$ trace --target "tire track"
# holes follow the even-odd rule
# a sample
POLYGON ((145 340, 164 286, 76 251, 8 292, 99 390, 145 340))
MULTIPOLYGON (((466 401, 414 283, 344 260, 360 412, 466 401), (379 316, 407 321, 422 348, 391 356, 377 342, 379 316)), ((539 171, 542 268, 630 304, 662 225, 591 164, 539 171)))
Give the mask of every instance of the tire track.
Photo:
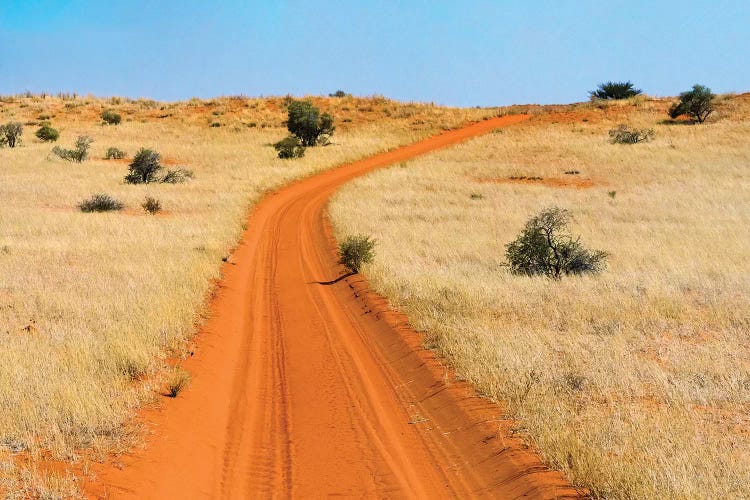
POLYGON ((387 308, 385 301, 368 290, 362 277, 353 276, 329 286, 321 283, 337 276, 335 246, 325 213, 327 201, 341 184, 370 171, 521 121, 525 116, 509 116, 480 122, 322 173, 290 185, 264 199, 253 211, 246 231, 230 262, 224 266, 224 276, 207 321, 197 338, 197 355, 183 363, 194 379, 187 389, 162 409, 145 411, 144 418, 154 430, 144 449, 121 458, 122 468, 105 465, 97 469, 100 480, 86 486, 90 498, 302 498, 328 496, 441 498, 470 496, 559 498, 578 496, 562 476, 543 467, 537 456, 509 433, 509 425, 495 405, 476 396, 467 384, 450 382, 449 374, 420 343, 403 316, 387 308))

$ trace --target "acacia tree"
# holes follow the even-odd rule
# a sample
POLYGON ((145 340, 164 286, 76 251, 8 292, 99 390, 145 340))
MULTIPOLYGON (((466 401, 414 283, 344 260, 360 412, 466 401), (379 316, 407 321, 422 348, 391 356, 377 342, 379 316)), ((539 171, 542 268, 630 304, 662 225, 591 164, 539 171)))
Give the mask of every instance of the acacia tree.
POLYGON ((129 167, 129 172, 125 177, 125 182, 132 184, 146 184, 158 181, 157 174, 163 168, 160 162, 160 154, 147 148, 141 148, 134 157, 129 167))
POLYGON ((559 280, 564 275, 579 275, 587 273, 595 274, 601 272, 606 266, 607 253, 603 251, 592 251, 585 248, 580 242, 580 238, 574 238, 567 233, 567 226, 572 217, 569 211, 558 207, 552 207, 542 211, 528 220, 523 230, 514 241, 506 245, 506 259, 512 273, 526 276, 542 275, 559 280))
POLYGON ((669 116, 674 119, 681 115, 687 115, 694 119, 699 123, 703 123, 706 119, 714 110, 713 101, 716 96, 712 93, 710 88, 702 85, 696 84, 688 91, 682 92, 679 97, 680 101, 672 105, 669 110, 669 116))
POLYGON ((288 106, 288 115, 287 126, 290 133, 299 138, 303 146, 308 147, 323 143, 333 134, 335 127, 333 124, 333 117, 327 113, 320 114, 319 109, 314 106, 311 101, 291 101, 288 106))
POLYGON ((633 83, 629 81, 623 82, 614 82, 611 81, 599 84, 597 90, 589 91, 590 99, 610 100, 625 99, 639 95, 642 93, 641 89, 635 88, 633 83))

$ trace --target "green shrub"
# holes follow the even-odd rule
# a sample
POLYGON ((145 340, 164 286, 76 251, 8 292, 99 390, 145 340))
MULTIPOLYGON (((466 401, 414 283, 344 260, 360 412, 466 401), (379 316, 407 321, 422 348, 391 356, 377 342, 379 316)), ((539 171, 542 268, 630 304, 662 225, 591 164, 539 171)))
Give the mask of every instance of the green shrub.
POLYGON ((89 136, 79 136, 76 141, 75 148, 71 150, 57 146, 53 148, 52 153, 65 160, 81 163, 87 159, 90 146, 94 141, 89 136))
POLYGON ((712 93, 710 88, 702 85, 696 84, 688 91, 680 93, 679 102, 672 105, 669 110, 669 115, 673 120, 681 115, 687 115, 699 123, 703 123, 706 119, 714 110, 713 101, 716 96, 712 93))
POLYGON ((319 144, 326 144, 334 131, 333 118, 330 114, 324 113, 321 115, 319 110, 313 105, 311 101, 291 101, 288 106, 288 114, 287 127, 290 133, 299 138, 303 146, 310 147, 319 144))
POLYGON ((342 90, 337 90, 336 92, 329 94, 329 97, 333 97, 342 98, 346 96, 348 94, 342 90))
POLYGON ((35 133, 36 137, 45 142, 55 142, 59 137, 59 131, 53 128, 50 123, 44 122, 41 126, 35 133))
POLYGON ((590 99, 609 100, 625 99, 642 94, 641 89, 635 88, 633 83, 629 81, 625 82, 614 82, 610 81, 608 82, 599 84, 598 88, 593 91, 589 91, 590 99))
POLYGON ((79 203, 78 207, 83 212, 96 212, 117 211, 121 210, 124 206, 122 203, 106 194, 95 194, 90 198, 79 203))
POLYGON ((20 143, 20 138, 22 134, 23 130, 22 124, 18 122, 9 122, 0 126, 0 146, 6 145, 11 148, 13 148, 20 143))
POLYGON ((300 158, 304 156, 306 148, 303 146, 301 140, 294 136, 289 136, 274 144, 274 147, 278 153, 278 157, 282 159, 300 158))
POLYGON ((541 275, 556 279, 560 279, 564 275, 596 274, 605 269, 608 253, 601 251, 590 251, 583 247, 579 238, 574 238, 566 232, 571 216, 569 211, 556 207, 543 210, 527 221, 523 230, 514 241, 506 245, 506 254, 507 264, 513 274, 530 276, 541 275))
POLYGON ((121 121, 121 115, 117 113, 112 110, 103 110, 100 116, 104 122, 109 125, 118 125, 121 121))
POLYGON ((153 197, 147 196, 143 204, 141 205, 144 210, 150 214, 155 214, 161 211, 162 207, 159 201, 153 197))
POLYGON ((131 184, 150 183, 158 181, 157 175, 163 168, 160 163, 160 154, 147 148, 141 148, 136 154, 129 166, 129 172, 125 177, 125 182, 131 184))
POLYGON ((376 241, 368 236, 360 235, 348 236, 339 244, 339 259, 338 263, 344 265, 351 273, 358 273, 363 264, 371 263, 374 258, 374 249, 376 241))
POLYGON ((610 140, 613 144, 635 144, 641 142, 649 142, 655 137, 655 133, 653 129, 642 129, 630 128, 626 125, 622 124, 615 129, 611 129, 609 132, 610 140))
POLYGON ((126 157, 127 156, 125 152, 121 150, 116 147, 109 147, 106 152, 105 155, 105 159, 109 160, 110 159, 122 159, 126 157))

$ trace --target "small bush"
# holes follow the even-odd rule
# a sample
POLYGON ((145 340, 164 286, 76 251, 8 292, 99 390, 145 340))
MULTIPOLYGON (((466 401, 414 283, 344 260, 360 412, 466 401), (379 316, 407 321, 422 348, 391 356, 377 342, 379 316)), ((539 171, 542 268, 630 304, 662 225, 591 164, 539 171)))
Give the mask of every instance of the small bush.
POLYGON ((278 157, 282 159, 300 158, 304 156, 306 148, 303 146, 301 140, 294 136, 289 136, 274 144, 274 147, 278 153, 278 157))
POLYGON ((615 129, 611 129, 609 132, 610 142, 614 144, 635 144, 641 142, 649 142, 655 137, 655 133, 653 129, 642 129, 630 128, 626 125, 622 124, 615 129))
POLYGON ((183 183, 190 179, 194 177, 193 171, 186 169, 178 168, 174 170, 169 170, 159 182, 173 184, 183 183))
POLYGON ((669 115, 673 120, 682 115, 686 115, 702 124, 706 119, 714 110, 713 101, 716 96, 711 91, 711 89, 702 85, 696 84, 691 90, 681 93, 679 97, 679 102, 672 105, 669 110, 669 115))
POLYGON ((342 98, 346 96, 348 94, 342 90, 337 90, 336 92, 329 94, 329 97, 333 97, 342 98))
POLYGON ((127 156, 125 152, 121 150, 116 147, 109 147, 106 152, 105 155, 105 159, 109 160, 110 159, 123 159, 127 156))
POLYGON ((37 138, 44 142, 55 142, 59 137, 59 131, 55 129, 48 123, 42 123, 42 126, 37 130, 35 134, 37 138))
POLYGON ((124 206, 122 203, 106 194, 95 194, 90 198, 79 203, 78 207, 83 212, 98 212, 117 211, 121 210, 124 206))
POLYGON ((103 110, 100 116, 104 122, 109 125, 118 125, 121 121, 121 115, 117 113, 112 110, 103 110))
POLYGON ((20 143, 20 138, 23 131, 23 127, 21 123, 17 122, 8 122, 8 123, 0 126, 0 146, 6 145, 11 148, 13 148, 20 143))
POLYGON ((610 81, 608 82, 599 84, 597 89, 589 92, 590 98, 596 100, 612 100, 625 99, 642 94, 641 89, 635 88, 633 83, 629 81, 625 82, 614 82, 610 81))
POLYGON ((186 387, 190 380, 190 374, 183 369, 179 367, 175 367, 173 371, 168 382, 167 391, 167 396, 174 398, 186 387))
POLYGON ((129 166, 129 172, 125 177, 125 182, 131 184, 150 183, 158 181, 157 173, 163 169, 160 163, 160 154, 147 148, 141 148, 136 154, 129 166))
POLYGON ((320 114, 319 109, 314 106, 311 101, 293 101, 288 104, 288 114, 287 127, 290 133, 299 138, 303 146, 310 147, 320 144, 326 144, 336 128, 333 123, 333 117, 327 113, 320 114))
POLYGON ((53 148, 52 153, 65 160, 81 163, 87 159, 90 146, 94 141, 89 136, 79 136, 76 141, 75 148, 71 150, 57 146, 53 148))
POLYGON ((569 211, 556 207, 543 210, 527 221, 523 230, 514 241, 506 245, 506 254, 507 264, 513 274, 530 276, 542 275, 559 280, 564 275, 598 274, 606 267, 607 253, 602 251, 590 251, 583 247, 579 238, 574 238, 566 233, 571 216, 569 211))
POLYGON ((376 241, 368 236, 360 235, 348 236, 339 244, 339 259, 338 263, 344 265, 351 273, 358 273, 363 264, 371 263, 374 258, 374 249, 376 241))
POLYGON ((153 197, 147 196, 144 202, 141 206, 148 213, 153 215, 161 211, 162 207, 159 201, 153 197))

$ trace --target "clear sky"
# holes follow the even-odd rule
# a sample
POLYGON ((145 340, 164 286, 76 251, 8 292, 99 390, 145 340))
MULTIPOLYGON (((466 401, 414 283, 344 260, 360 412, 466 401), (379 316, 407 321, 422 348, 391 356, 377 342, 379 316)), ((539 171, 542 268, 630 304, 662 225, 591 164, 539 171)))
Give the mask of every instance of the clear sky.
POLYGON ((562 103, 587 100, 587 91, 606 80, 631 80, 651 95, 674 95, 696 83, 706 84, 718 93, 750 91, 750 0, 728 1, 614 0, 374 1, 104 0, 0 0, 0 94, 62 91, 171 100, 239 94, 251 96, 325 94, 341 89, 356 95, 380 94, 394 98, 463 106, 523 103, 562 103))

